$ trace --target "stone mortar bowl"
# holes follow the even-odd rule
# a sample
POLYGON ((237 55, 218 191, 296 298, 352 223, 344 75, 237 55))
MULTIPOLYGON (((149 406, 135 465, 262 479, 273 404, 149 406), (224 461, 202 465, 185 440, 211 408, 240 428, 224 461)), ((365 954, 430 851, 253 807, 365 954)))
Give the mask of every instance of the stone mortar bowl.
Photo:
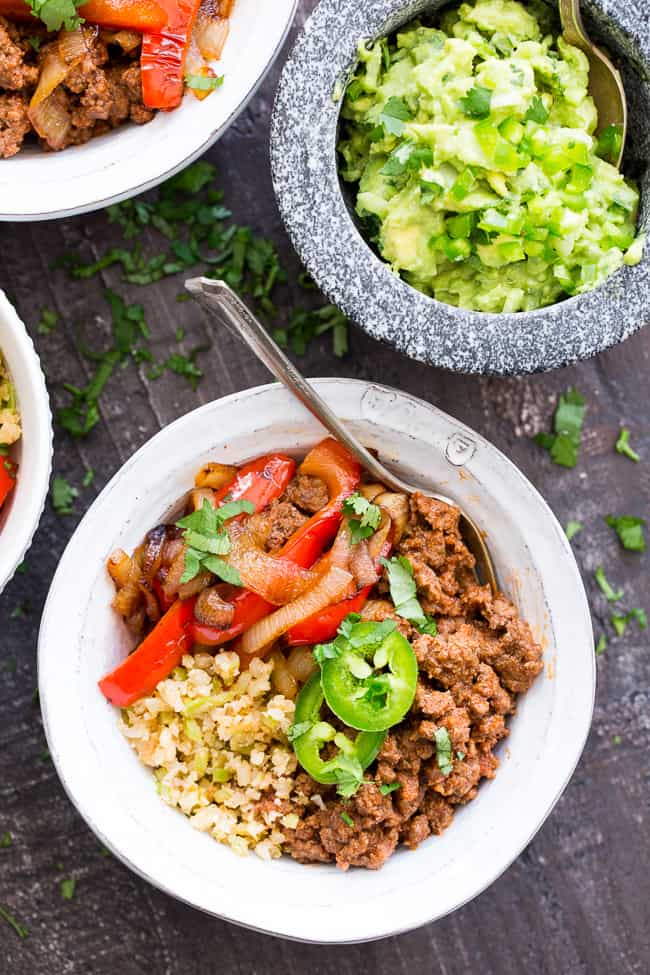
MULTIPOLYGON (((336 151, 339 114, 344 88, 355 67, 358 40, 385 36, 425 11, 435 11, 449 4, 440 0, 321 0, 302 32, 283 71, 275 103, 271 134, 271 157, 274 185, 281 213, 297 251, 315 281, 334 303, 372 336, 386 342, 411 357, 436 366, 467 373, 518 374, 552 369, 592 356, 624 340, 650 319, 650 246, 639 266, 622 268, 595 290, 532 312, 495 314, 465 311, 432 299, 403 282, 377 255, 363 237, 354 216, 352 204, 338 178, 336 151)), ((623 167, 625 174, 638 180, 642 194, 638 229, 647 231, 650 224, 650 22, 645 0, 583 0, 582 9, 590 35, 609 49, 622 70, 629 105, 630 123, 623 167)))

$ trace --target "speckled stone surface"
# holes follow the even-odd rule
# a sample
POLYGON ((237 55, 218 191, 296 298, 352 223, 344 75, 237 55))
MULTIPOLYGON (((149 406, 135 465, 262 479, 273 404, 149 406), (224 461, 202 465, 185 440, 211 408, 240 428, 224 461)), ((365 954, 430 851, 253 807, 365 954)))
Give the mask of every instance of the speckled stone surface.
MULTIPOLYGON (((446 5, 439 0, 322 0, 305 26, 284 69, 275 104, 272 126, 271 155, 274 184, 282 215, 300 257, 323 291, 350 317, 374 337, 387 342, 413 358, 459 372, 513 374, 552 369, 595 354, 619 342, 650 321, 650 245, 640 266, 622 269, 596 290, 535 312, 497 315, 458 310, 421 294, 402 281, 373 252, 358 231, 342 193, 337 171, 335 150, 341 93, 355 63, 357 40, 385 35, 422 12, 446 5)), ((641 182, 640 229, 647 230, 650 223, 650 172, 648 166, 650 141, 650 5, 646 0, 583 0, 583 10, 590 33, 604 41, 622 67, 631 118, 623 170, 641 182)))

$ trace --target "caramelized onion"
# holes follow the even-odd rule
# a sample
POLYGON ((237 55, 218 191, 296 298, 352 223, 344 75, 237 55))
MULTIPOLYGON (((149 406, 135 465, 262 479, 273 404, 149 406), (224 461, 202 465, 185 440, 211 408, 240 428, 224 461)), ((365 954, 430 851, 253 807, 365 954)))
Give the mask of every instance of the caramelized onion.
POLYGON ((284 605, 294 600, 314 582, 315 574, 286 559, 269 555, 260 548, 252 534, 246 530, 238 532, 232 528, 230 533, 231 541, 231 548, 227 558, 229 564, 238 570, 243 585, 274 605, 284 605))
POLYGON ((366 540, 362 540, 353 546, 350 561, 350 570, 359 588, 374 584, 377 579, 377 569, 374 561, 370 554, 368 543, 366 540))
POLYGON ((291 649, 287 659, 287 667, 294 678, 299 682, 304 684, 318 667, 313 655, 311 646, 299 646, 291 649))
POLYGON ((110 555, 107 565, 108 571, 117 588, 122 588, 128 581, 131 568, 131 559, 123 549, 117 549, 110 555))
POLYGON ((202 466, 195 476, 195 484, 197 488, 206 488, 219 489, 234 479, 237 473, 236 466, 226 465, 216 462, 208 462, 202 466))
POLYGON ((97 32, 95 28, 85 29, 79 27, 71 31, 62 30, 59 35, 57 43, 58 51, 61 58, 67 65, 71 66, 80 61, 85 55, 89 53, 92 40, 97 32))
POLYGON ((372 482, 374 483, 365 483, 360 485, 359 492, 363 497, 372 502, 380 494, 385 492, 386 490, 385 486, 379 483, 372 482))
POLYGON ((214 507, 214 493, 212 489, 208 488, 197 488, 190 492, 189 506, 192 511, 197 511, 201 509, 205 500, 207 500, 210 505, 214 507))
POLYGON ((167 527, 164 525, 160 525, 149 531, 145 538, 142 568, 145 579, 151 581, 158 571, 162 562, 162 557, 167 535, 167 527))
POLYGON ((384 492, 374 497, 374 503, 387 511, 390 516, 393 523, 393 544, 397 545, 403 534, 408 520, 409 510, 408 498, 406 494, 395 492, 384 492))
POLYGON ((351 574, 333 565, 314 586, 295 600, 254 624, 243 634, 238 649, 244 658, 260 654, 293 626, 337 601, 344 593, 352 581, 351 574))
POLYGON ((287 698, 292 699, 296 697, 298 690, 298 682, 289 669, 284 655, 280 650, 276 650, 271 655, 269 659, 273 662, 273 669, 271 675, 271 685, 273 690, 287 698))
POLYGON ((38 84, 30 102, 28 117, 35 130, 51 149, 56 150, 61 148, 65 145, 71 124, 71 120, 64 94, 57 90, 73 66, 79 62, 88 51, 88 40, 81 27, 73 31, 62 31, 58 41, 52 45, 45 55, 41 68, 38 84))
POLYGON ((194 30, 194 38, 203 58, 208 61, 219 59, 228 36, 229 28, 229 21, 220 17, 212 17, 199 13, 194 30))
POLYGON ((101 31, 101 37, 106 43, 118 45, 125 53, 129 53, 135 50, 140 46, 142 39, 142 35, 137 32, 126 30, 118 31, 101 31))
POLYGON ((64 99, 57 90, 50 95, 46 97, 28 110, 28 117, 34 129, 40 137, 44 139, 50 149, 55 150, 63 148, 66 143, 71 124, 71 118, 64 99))
POLYGON ((220 628, 228 627, 232 622, 234 615, 234 608, 233 604, 224 600, 220 586, 216 585, 204 589, 200 594, 194 608, 194 616, 199 623, 220 628))

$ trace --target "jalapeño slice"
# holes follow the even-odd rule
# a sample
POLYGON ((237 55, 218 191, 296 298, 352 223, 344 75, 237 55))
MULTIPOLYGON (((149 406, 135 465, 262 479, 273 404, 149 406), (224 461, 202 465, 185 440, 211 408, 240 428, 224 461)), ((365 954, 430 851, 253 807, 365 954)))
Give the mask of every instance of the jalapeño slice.
POLYGON ((328 653, 323 656, 321 680, 326 702, 337 717, 351 728, 367 732, 384 731, 401 721, 410 708, 415 696, 418 673, 417 661, 410 643, 397 631, 395 622, 389 630, 391 620, 382 623, 360 622, 348 626, 327 649, 328 653))
POLYGON ((347 778, 356 779, 360 785, 363 771, 369 766, 379 753, 385 737, 384 732, 361 732, 353 739, 338 731, 328 722, 321 718, 324 696, 320 681, 320 674, 316 671, 303 687, 296 700, 294 721, 290 733, 296 757, 305 771, 316 781, 325 784, 340 784, 347 778), (329 741, 337 748, 336 753, 325 761, 320 752, 329 741))

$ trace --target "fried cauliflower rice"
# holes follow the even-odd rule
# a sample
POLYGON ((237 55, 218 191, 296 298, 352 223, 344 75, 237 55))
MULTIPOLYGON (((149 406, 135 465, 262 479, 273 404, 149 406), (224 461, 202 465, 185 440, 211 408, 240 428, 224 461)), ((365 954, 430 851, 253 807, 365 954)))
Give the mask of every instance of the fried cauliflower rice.
POLYGON ((216 656, 207 653, 187 654, 168 680, 161 681, 152 695, 141 699, 121 712, 120 728, 143 763, 152 768, 162 800, 184 813, 196 829, 206 832, 242 856, 253 850, 264 860, 281 857, 286 830, 295 829, 299 818, 294 814, 282 814, 287 799, 300 806, 312 801, 294 788, 298 762, 286 736, 294 714, 294 701, 272 691, 270 682, 273 663, 254 658, 248 670, 240 674, 238 654, 224 651, 216 656))

